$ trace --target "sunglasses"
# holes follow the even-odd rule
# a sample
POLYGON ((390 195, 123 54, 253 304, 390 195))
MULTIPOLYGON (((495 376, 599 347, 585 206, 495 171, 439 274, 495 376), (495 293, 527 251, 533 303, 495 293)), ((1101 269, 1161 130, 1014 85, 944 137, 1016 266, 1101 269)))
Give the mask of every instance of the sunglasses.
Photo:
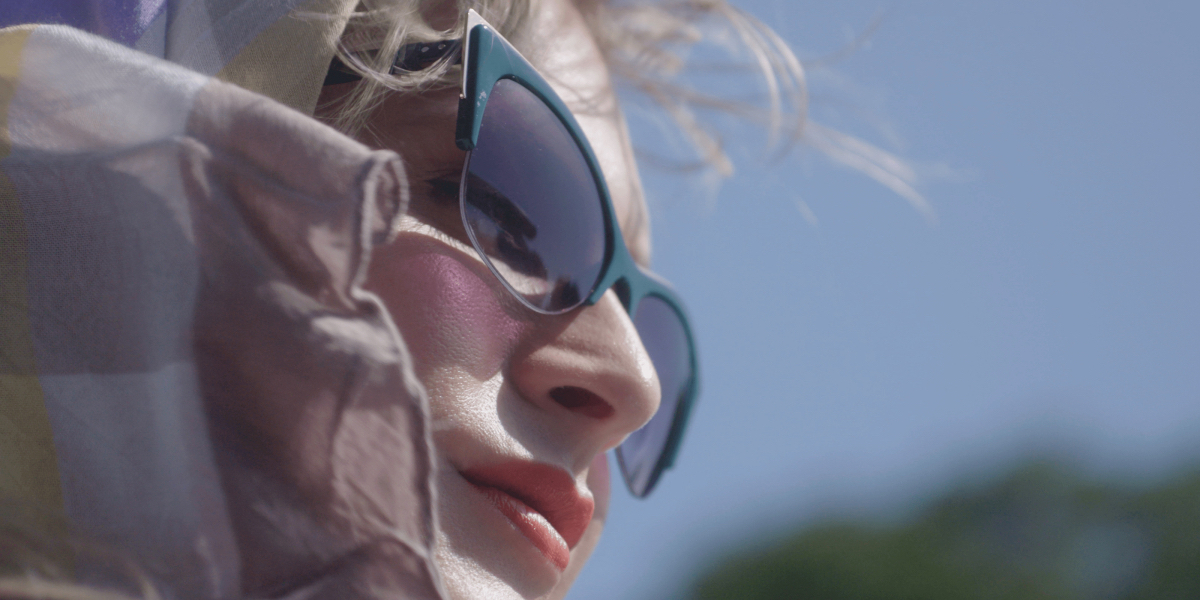
MULTIPOLYGON (((468 10, 466 32, 463 39, 402 47, 393 64, 393 72, 420 70, 456 52, 463 64, 463 87, 458 109, 456 143, 467 154, 459 186, 459 213, 472 246, 506 289, 531 311, 552 316, 597 303, 609 289, 614 290, 628 313, 657 372, 661 387, 661 404, 655 415, 640 429, 630 434, 615 451, 627 487, 634 496, 646 497, 675 458, 697 391, 697 360, 693 336, 682 304, 666 281, 635 263, 623 240, 603 174, 588 141, 569 109, 532 65, 474 10, 468 10)), ((358 80, 358 76, 335 58, 325 85, 358 80)))

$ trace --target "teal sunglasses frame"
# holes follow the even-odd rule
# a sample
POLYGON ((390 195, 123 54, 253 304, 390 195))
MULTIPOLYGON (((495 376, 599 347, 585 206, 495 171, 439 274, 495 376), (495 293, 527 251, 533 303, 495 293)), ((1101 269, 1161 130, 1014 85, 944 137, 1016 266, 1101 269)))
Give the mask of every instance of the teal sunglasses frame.
MULTIPOLYGON (((698 394, 698 361, 694 336, 686 311, 671 286, 658 276, 637 264, 620 234, 609 190, 595 154, 573 114, 549 84, 525 58, 474 10, 468 10, 467 25, 463 43, 463 85, 457 114, 456 145, 468 153, 475 148, 489 95, 494 85, 502 79, 510 79, 536 95, 566 127, 588 164, 601 199, 606 241, 606 253, 597 283, 580 305, 590 306, 598 302, 609 289, 614 290, 632 319, 639 304, 645 297, 656 297, 673 310, 680 321, 687 338, 690 376, 677 402, 665 444, 647 481, 640 489, 634 483, 619 449, 616 453, 627 487, 634 496, 644 498, 652 491, 664 471, 674 464, 690 414, 698 394)), ((485 260, 498 278, 523 304, 539 313, 549 314, 529 303, 485 260)), ((459 190, 464 190, 470 160, 464 162, 463 180, 459 190)), ((472 230, 465 218, 466 210, 461 208, 465 228, 472 230)), ((460 203, 466 201, 460 192, 460 203)))
MULTIPOLYGON (((658 298, 675 313, 687 338, 689 375, 676 405, 665 443, 650 474, 640 487, 633 479, 618 445, 616 453, 628 489, 635 497, 644 498, 652 491, 664 471, 674 464, 687 423, 698 394, 698 361, 694 336, 686 311, 671 286, 658 276, 636 264, 620 234, 609 190, 595 154, 573 114, 549 84, 525 58, 474 10, 468 10, 466 30, 461 44, 463 79, 456 124, 456 146, 469 153, 476 147, 489 95, 498 81, 509 78, 538 97, 568 130, 588 165, 601 200, 606 246, 605 255, 597 282, 580 304, 560 311, 546 311, 530 303, 498 272, 476 241, 473 229, 467 219, 465 192, 470 163, 470 154, 465 161, 460 186, 460 213, 473 245, 497 278, 523 305, 540 314, 561 314, 582 306, 595 305, 609 289, 613 289, 632 320, 640 302, 647 297, 658 298)), ((350 80, 332 71, 327 84, 350 80)), ((438 43, 436 49, 442 51, 448 49, 445 43, 438 43)), ((423 53, 431 45, 420 45, 423 53)))

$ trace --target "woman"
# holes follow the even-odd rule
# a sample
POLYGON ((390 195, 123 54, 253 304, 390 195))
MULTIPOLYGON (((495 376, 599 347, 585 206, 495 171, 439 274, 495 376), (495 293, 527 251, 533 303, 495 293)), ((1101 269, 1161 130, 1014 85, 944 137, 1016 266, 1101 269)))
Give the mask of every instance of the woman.
MULTIPOLYGON (((109 4, 17 7, 4 22, 67 23, 108 37, 140 52, 62 26, 18 27, 0 35, 1 104, 8 116, 2 192, 4 286, 0 492, 35 533, 10 535, 9 561, 32 577, 5 578, 0 594, 68 597, 55 564, 75 564, 71 577, 97 587, 119 586, 122 576, 86 552, 50 544, 38 560, 12 551, 56 535, 85 539, 129 557, 170 597, 189 598, 560 598, 598 542, 610 499, 607 451, 617 447, 631 492, 646 495, 673 458, 695 389, 695 354, 678 299, 647 270, 650 240, 642 189, 609 72, 620 50, 650 51, 688 31, 663 8, 642 11, 672 27, 618 28, 615 7, 584 0, 480 3, 481 16, 451 1, 376 6, 337 2, 291 5, 143 2, 132 9, 109 4), (232 81, 338 126, 357 142, 271 101, 219 80, 232 81)), ((768 64, 791 55, 760 41, 755 48, 768 64)), ((727 12, 715 1, 680 5, 677 11, 727 12)), ((685 105, 650 87, 680 116, 685 105)))

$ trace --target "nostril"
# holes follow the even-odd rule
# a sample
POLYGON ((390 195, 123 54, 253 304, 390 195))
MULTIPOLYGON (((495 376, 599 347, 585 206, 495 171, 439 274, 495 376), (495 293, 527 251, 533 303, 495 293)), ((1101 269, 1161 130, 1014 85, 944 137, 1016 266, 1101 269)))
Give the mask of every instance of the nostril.
POLYGON ((614 411, 613 407, 599 396, 587 389, 571 386, 563 386, 550 390, 549 395, 555 402, 571 411, 595 418, 602 419, 610 417, 614 411))

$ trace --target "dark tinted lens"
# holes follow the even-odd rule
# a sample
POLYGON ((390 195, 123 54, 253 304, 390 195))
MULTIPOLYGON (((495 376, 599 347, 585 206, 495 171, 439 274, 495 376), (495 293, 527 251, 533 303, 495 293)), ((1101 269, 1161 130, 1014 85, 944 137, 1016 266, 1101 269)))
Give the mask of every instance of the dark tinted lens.
POLYGON ((662 394, 660 408, 647 424, 630 435, 617 450, 622 470, 632 492, 639 496, 646 495, 654 485, 662 469, 666 467, 660 459, 670 448, 672 428, 692 381, 690 348, 684 326, 677 313, 665 301, 653 296, 647 296, 639 304, 632 320, 655 367, 661 386, 662 394))
POLYGON ((605 254, 605 234, 601 198, 591 170, 580 149, 561 120, 537 96, 517 82, 503 78, 493 88, 487 102, 476 147, 470 154, 464 191, 464 215, 475 244, 501 278, 533 307, 548 312, 562 312, 583 303, 597 281, 605 254))

